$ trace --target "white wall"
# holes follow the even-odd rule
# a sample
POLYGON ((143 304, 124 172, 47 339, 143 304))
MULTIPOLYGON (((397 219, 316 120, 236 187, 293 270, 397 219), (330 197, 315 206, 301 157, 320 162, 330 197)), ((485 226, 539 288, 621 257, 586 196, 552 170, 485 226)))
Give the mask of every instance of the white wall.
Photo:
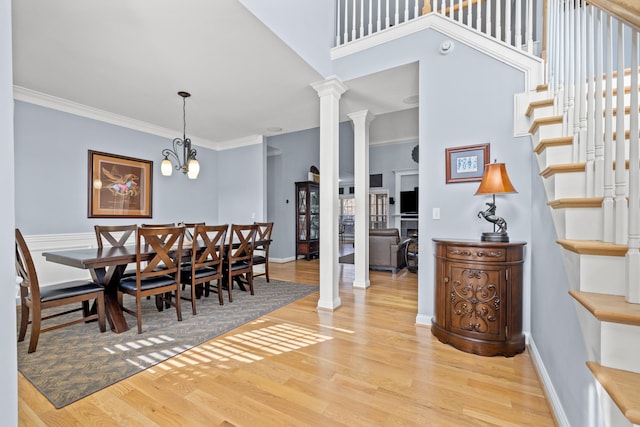
POLYGON ((15 274, 14 201, 14 161, 12 65, 11 0, 0 0, 0 153, 0 179, 2 183, 5 205, 0 211, 0 284, 2 282, 0 300, 0 342, 3 350, 0 355, 0 386, 2 397, 0 401, 0 410, 3 426, 18 426, 17 396, 17 372, 16 315, 14 295, 15 274))

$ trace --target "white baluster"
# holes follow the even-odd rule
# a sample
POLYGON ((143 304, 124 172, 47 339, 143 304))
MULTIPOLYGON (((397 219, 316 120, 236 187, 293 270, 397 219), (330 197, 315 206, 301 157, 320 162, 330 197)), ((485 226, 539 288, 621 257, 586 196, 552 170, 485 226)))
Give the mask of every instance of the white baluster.
POLYGON ((563 65, 564 71, 563 76, 564 80, 563 103, 563 135, 567 137, 570 133, 569 123, 570 125, 569 103, 571 88, 570 90, 572 72, 571 71, 571 34, 571 8, 572 0, 564 0, 564 32, 563 55, 563 65))
POLYGON ((476 27, 477 31, 481 31, 482 25, 482 3, 480 2, 479 1, 476 5, 477 14, 476 19, 476 27))
POLYGON ((605 111, 604 134, 604 196, 602 208, 603 208, 603 242, 612 243, 615 241, 614 223, 615 225, 614 205, 613 201, 614 191, 613 152, 613 79, 613 29, 612 18, 608 13, 606 16, 606 42, 605 71, 606 75, 605 92, 605 111))
MULTIPOLYGON (((507 0, 505 4, 505 40, 508 44, 512 44, 512 29, 511 6, 511 0, 507 0)), ((551 4, 549 6, 553 5, 553 0, 550 0, 551 4)), ((546 31, 549 32, 549 26, 546 31)), ((549 15, 549 9, 548 12, 549 15)))
POLYGON ((382 13, 381 4, 381 0, 378 0, 377 5, 377 16, 376 27, 376 31, 380 31, 381 29, 381 17, 382 13))
MULTIPOLYGON (((463 0, 458 0, 458 14, 457 18, 458 22, 463 23, 463 19, 464 15, 463 10, 463 0)), ((472 5, 469 5, 469 9, 471 6, 472 5)))
MULTIPOLYGON (((405 0, 404 20, 404 22, 407 22, 409 19, 409 0, 405 0)), ((400 0, 395 0, 398 1, 400 0)))
POLYGON ((341 9, 340 4, 340 0, 336 0, 336 41, 335 43, 336 47, 341 45, 340 44, 340 24, 341 12, 340 14, 341 9))
POLYGON ((400 0, 396 0, 396 7, 395 22, 397 26, 400 22, 400 0))
POLYGON ((581 67, 582 63, 581 58, 582 49, 581 20, 580 9, 579 5, 581 0, 576 0, 574 12, 574 51, 573 55, 574 71, 574 86, 575 90, 574 97, 573 122, 574 147, 573 156, 573 162, 577 163, 585 160, 581 155, 584 145, 580 137, 580 115, 581 105, 584 100, 584 89, 582 72, 581 67))
MULTIPOLYGON (((469 1, 467 8, 467 26, 471 28, 473 25, 472 12, 473 8, 469 1)), ((478 3, 477 8, 481 7, 480 6, 478 3)))
MULTIPOLYGON (((574 0, 570 0, 568 3, 568 32, 567 65, 567 78, 567 105, 566 122, 567 135, 573 135, 574 133, 573 125, 574 121, 574 108, 575 86, 575 40, 574 9, 574 0)), ((574 137, 574 147, 577 142, 574 137)))
POLYGON ((633 303, 640 303, 640 182, 640 158, 639 125, 638 74, 638 30, 631 29, 631 70, 630 121, 629 162, 629 223, 628 250, 626 256, 626 301, 633 303))
POLYGON ((348 0, 344 0, 344 36, 343 43, 347 43, 349 41, 348 34, 348 0))
POLYGON ((391 0, 386 0, 386 10, 385 23, 385 27, 386 29, 389 28, 390 24, 390 20, 389 18, 390 14, 389 1, 391 0))
POLYGON ((360 19, 359 34, 359 38, 362 38, 364 35, 364 0, 360 0, 360 19))
POLYGON ((527 0, 527 19, 526 24, 527 46, 527 51, 529 54, 533 54, 533 0, 527 0))
POLYGON ((597 9, 596 14, 595 32, 596 34, 595 60, 596 69, 595 70, 595 85, 594 96, 595 104, 593 117, 595 122, 594 139, 595 156, 594 163, 594 197, 602 197, 604 194, 604 150, 603 127, 603 76, 603 50, 602 39, 603 35, 602 22, 602 13, 600 9, 597 9))
POLYGON ((352 22, 352 40, 356 40, 356 32, 357 24, 356 20, 357 10, 356 12, 357 4, 357 0, 353 0, 352 22))
POLYGON ((504 40, 502 38, 501 9, 501 4, 502 0, 496 0, 495 5, 495 38, 500 41, 504 40))
POLYGON ((625 128, 624 99, 625 95, 624 86, 624 24, 618 21, 617 47, 617 81, 616 110, 617 108, 615 130, 616 134, 615 157, 615 193, 614 200, 615 222, 615 244, 626 244, 628 236, 628 208, 626 196, 627 196, 627 179, 625 147, 625 128))
POLYGON ((449 17, 453 20, 455 19, 454 10, 454 0, 449 0, 449 17))
POLYGON ((578 52, 579 66, 579 70, 577 74, 579 83, 579 108, 576 108, 578 120, 579 150, 579 154, 578 158, 579 162, 586 162, 587 142, 587 133, 586 86, 587 74, 586 70, 587 64, 587 55, 586 12, 587 6, 581 3, 578 12, 579 25, 578 29, 579 33, 579 48, 578 52))
MULTIPOLYGON (((486 34, 490 36, 492 35, 492 0, 486 0, 486 15, 485 19, 486 23, 486 34)), ((499 1, 501 0, 497 0, 495 1, 499 1)))
MULTIPOLYGON (((557 77, 556 100, 554 108, 556 116, 564 113, 565 88, 565 44, 566 38, 564 37, 566 33, 565 24, 565 4, 564 0, 557 0, 557 23, 556 27, 558 30, 556 40, 557 52, 556 56, 557 66, 557 77)), ((562 135, 567 136, 566 132, 562 135)))
MULTIPOLYGON (((419 13, 419 2, 418 0, 414 0, 414 19, 420 16, 419 13)), ((431 0, 424 0, 425 2, 429 2, 431 0)))
MULTIPOLYGON (((596 117, 594 113, 595 102, 594 95, 595 86, 594 75, 595 61, 594 56, 595 52, 594 39, 594 9, 590 6, 584 6, 585 14, 589 17, 588 34, 588 44, 585 49, 593 53, 589 55, 589 59, 586 70, 587 80, 587 99, 584 118, 586 127, 586 171, 587 185, 586 187, 587 197, 593 197, 595 192, 594 187, 595 183, 594 178, 595 146, 594 129, 596 117)), ((599 121, 603 121, 600 113, 599 121)), ((586 27, 586 18, 585 20, 585 29, 586 27)))
POLYGON ((374 0, 369 0, 368 5, 369 9, 368 26, 368 35, 371 35, 373 32, 373 8, 372 1, 374 0))
POLYGON ((522 43, 522 0, 516 0, 515 17, 515 44, 514 44, 517 49, 521 49, 522 43))

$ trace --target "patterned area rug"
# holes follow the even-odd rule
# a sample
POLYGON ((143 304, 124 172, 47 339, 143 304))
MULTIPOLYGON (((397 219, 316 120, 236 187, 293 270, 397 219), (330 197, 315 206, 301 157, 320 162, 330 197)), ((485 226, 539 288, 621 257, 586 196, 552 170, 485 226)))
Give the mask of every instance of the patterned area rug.
MULTIPOLYGON (((96 322, 76 325, 41 334, 36 353, 27 354, 30 327, 24 342, 18 343, 18 370, 47 397, 56 408, 60 408, 209 340, 318 290, 315 286, 272 280, 268 283, 262 278, 255 278, 255 296, 234 287, 233 302, 229 304, 225 290, 225 305, 219 306, 217 294, 213 293, 208 297, 197 300, 197 315, 192 315, 190 301, 182 300, 182 322, 177 321, 174 307, 157 312, 154 299, 143 301, 142 334, 138 334, 135 317, 125 314, 130 330, 117 335, 108 329, 106 333, 100 333, 96 322)), ((135 300, 125 297, 125 307, 135 307, 135 300)))

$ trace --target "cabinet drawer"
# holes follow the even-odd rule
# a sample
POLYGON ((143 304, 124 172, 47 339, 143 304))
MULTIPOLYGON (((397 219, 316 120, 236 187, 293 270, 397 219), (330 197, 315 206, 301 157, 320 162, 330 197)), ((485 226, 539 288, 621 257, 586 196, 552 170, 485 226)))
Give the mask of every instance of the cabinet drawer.
POLYGON ((498 262, 506 261, 506 250, 502 248, 484 248, 474 247, 456 246, 448 245, 446 254, 447 258, 452 259, 471 261, 498 262))

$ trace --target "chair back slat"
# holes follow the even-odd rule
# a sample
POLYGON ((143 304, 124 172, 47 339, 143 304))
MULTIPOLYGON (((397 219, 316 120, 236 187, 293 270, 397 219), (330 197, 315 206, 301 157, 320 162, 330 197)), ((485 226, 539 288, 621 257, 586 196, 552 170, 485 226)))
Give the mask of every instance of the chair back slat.
POLYGON ((232 224, 229 242, 229 258, 231 263, 240 262, 246 262, 251 265, 253 254, 253 250, 257 228, 255 224, 244 225, 232 224))
POLYGON ((141 280, 146 278, 169 274, 174 274, 179 275, 184 232, 184 227, 140 227, 138 230, 136 263, 137 273, 137 279, 141 280), (146 252, 154 252, 153 256, 145 265, 142 256, 146 252))
POLYGON ((103 248, 105 243, 109 243, 110 246, 115 247, 122 247, 126 245, 131 237, 137 229, 137 225, 134 224, 130 225, 115 226, 95 225, 94 228, 97 240, 98 248, 103 248))
POLYGON ((208 267, 215 267, 221 272, 222 264, 224 258, 226 237, 228 225, 216 225, 212 226, 200 225, 195 225, 192 243, 192 270, 194 271, 199 268, 208 267))

